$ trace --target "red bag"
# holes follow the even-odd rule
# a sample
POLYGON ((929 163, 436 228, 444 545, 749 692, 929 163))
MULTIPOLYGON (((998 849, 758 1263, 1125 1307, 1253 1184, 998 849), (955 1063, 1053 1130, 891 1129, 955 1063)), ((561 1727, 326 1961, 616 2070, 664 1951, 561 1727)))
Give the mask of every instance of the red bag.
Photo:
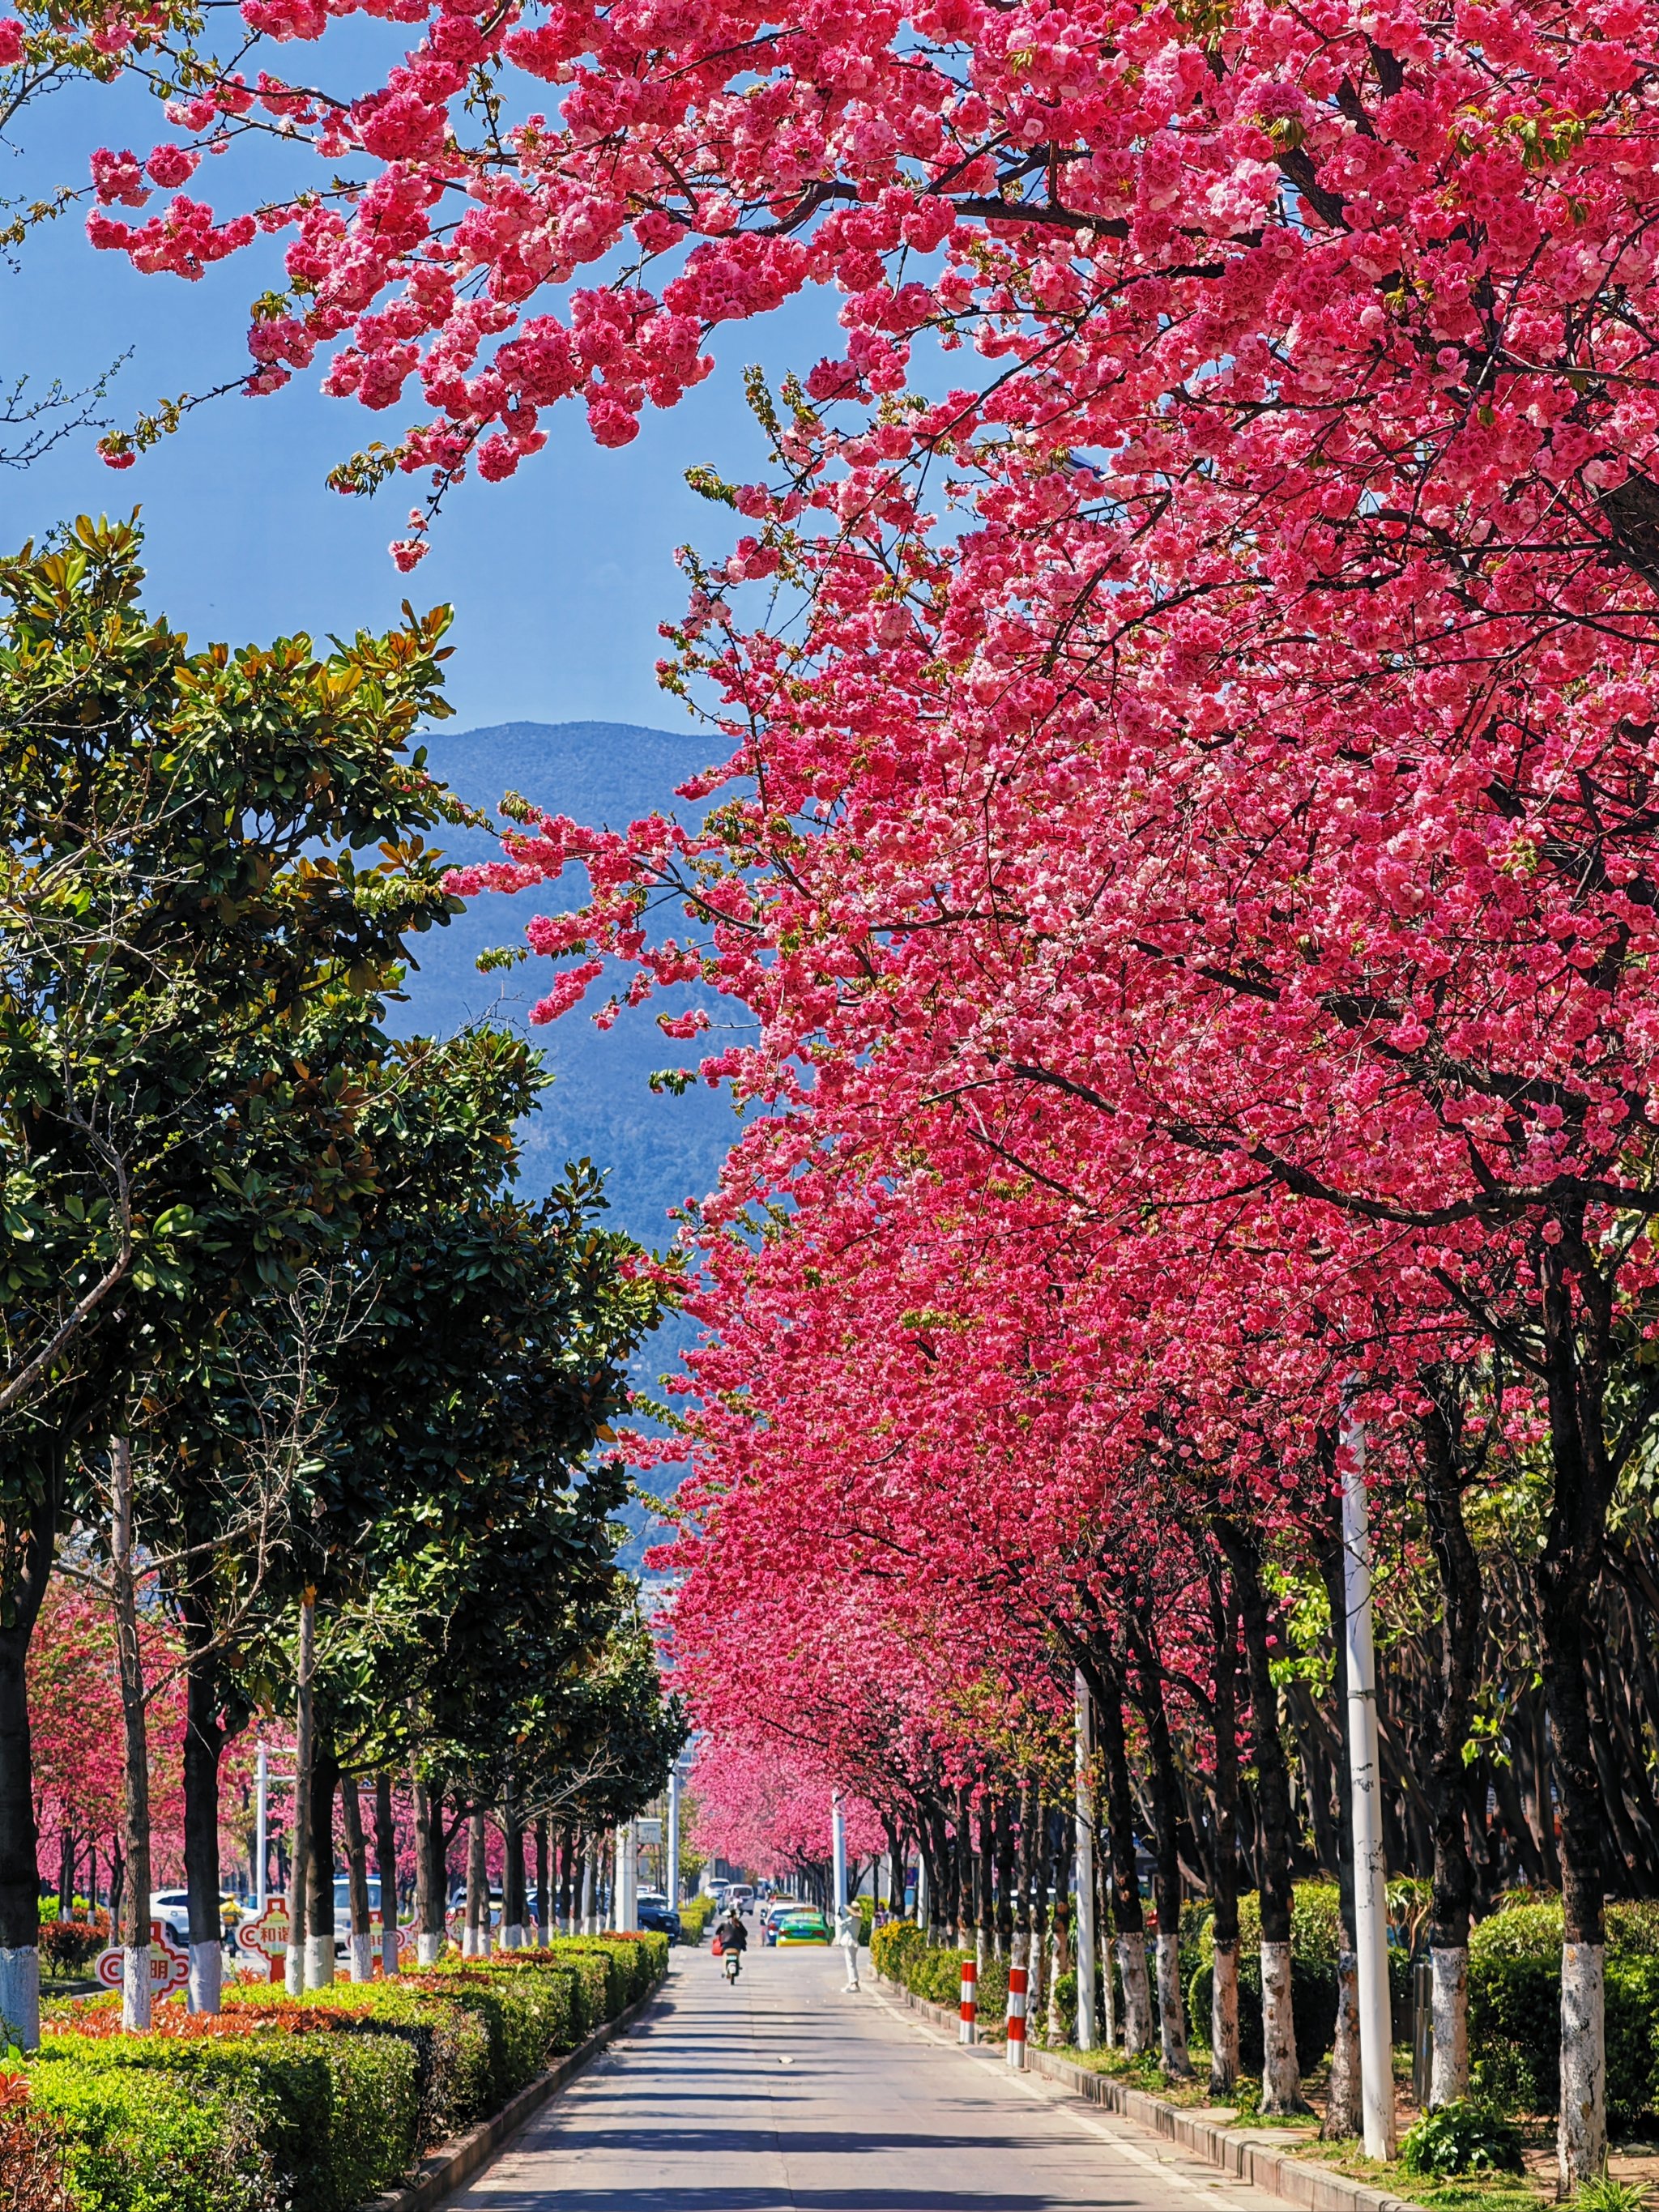
POLYGON ((713 1940, 711 1946, 711 1955, 717 1957, 721 1956, 723 1953, 723 1943, 718 1934, 713 1940))

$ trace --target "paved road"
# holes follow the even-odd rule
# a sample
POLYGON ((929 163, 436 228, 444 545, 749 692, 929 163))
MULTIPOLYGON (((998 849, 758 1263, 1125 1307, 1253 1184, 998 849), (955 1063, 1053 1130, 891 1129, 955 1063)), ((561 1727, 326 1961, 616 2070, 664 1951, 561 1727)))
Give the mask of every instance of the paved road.
POLYGON ((734 1990, 707 1951, 677 1952, 667 1989, 647 2018, 543 2110, 472 2185, 447 2201, 452 2212, 1071 2212, 1084 2206, 1120 2212, 1285 2212, 1277 2199, 1218 2175, 1153 2136, 1065 2097, 1034 2075, 1011 2075, 1000 2051, 967 2055, 873 1991, 844 1995, 839 1954, 752 1950, 734 1990))

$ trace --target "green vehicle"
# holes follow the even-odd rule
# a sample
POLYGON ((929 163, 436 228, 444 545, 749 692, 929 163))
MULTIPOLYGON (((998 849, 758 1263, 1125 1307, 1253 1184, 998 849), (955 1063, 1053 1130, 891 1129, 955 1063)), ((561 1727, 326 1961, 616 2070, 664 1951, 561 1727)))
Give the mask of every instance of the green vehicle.
POLYGON ((802 1945, 829 1945, 832 1940, 830 1927, 824 1916, 814 1908, 804 1907, 771 1917, 765 1930, 767 1942, 779 1948, 802 1945))

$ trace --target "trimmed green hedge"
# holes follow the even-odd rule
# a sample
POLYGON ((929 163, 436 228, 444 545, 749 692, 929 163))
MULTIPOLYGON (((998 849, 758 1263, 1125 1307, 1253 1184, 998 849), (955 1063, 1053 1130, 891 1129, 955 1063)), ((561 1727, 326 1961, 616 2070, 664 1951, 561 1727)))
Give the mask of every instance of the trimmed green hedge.
POLYGON ((684 1942, 694 1945, 700 1942, 707 1930, 708 1924, 714 1913, 714 1903, 713 1897, 706 1893, 701 1893, 679 1907, 682 1938, 684 1942))
POLYGON ((416 2156, 419 2112, 415 2051, 405 2043, 383 2035, 258 2033, 138 2037, 49 2036, 27 2069, 33 2093, 61 2135, 74 2100, 85 2097, 94 2134, 103 2135, 108 2100, 87 2087, 100 2081, 115 2094, 125 2120, 118 2146, 99 2145, 86 2189, 76 2170, 82 2130, 70 2136, 70 2170, 80 2203, 88 2209, 147 2207, 151 2198, 131 2191, 118 2169, 135 2148, 140 2173, 159 2149, 147 2124, 138 2124, 154 2097, 166 2141, 161 2166, 183 2169, 168 2176, 181 2212, 200 2202, 217 2212, 228 2158, 233 2204, 238 2173, 258 2171, 270 2194, 262 2202, 286 2202, 325 2212, 349 2212, 403 2175, 416 2156), (211 2141, 179 2141, 173 2085, 213 2121, 211 2141), (120 2095, 129 2083, 138 2092, 135 2099, 120 2095))
MULTIPOLYGON (((1547 2113, 1556 2110, 1559 2100, 1560 1965, 1559 1948, 1553 1955, 1528 1955, 1502 1949, 1471 1959, 1468 1996, 1472 2085, 1476 2093, 1505 2109, 1547 2113)), ((1659 2111, 1659 1957, 1613 1955, 1610 1950, 1606 1969, 1607 2104, 1609 2124, 1617 2131, 1627 2131, 1646 2114, 1659 2111)))
POLYGON ((549 2063, 655 1986, 668 1969, 667 1938, 649 1933, 445 1962, 392 1981, 335 1984, 295 2001, 264 1986, 230 1991, 222 2016, 192 2020, 175 2001, 158 2008, 156 2029, 142 2037, 116 2034, 116 2000, 96 2000, 54 2028, 25 2066, 31 2105, 62 2149, 75 2212, 349 2212, 402 2179, 421 2151, 498 2107, 549 2063))
POLYGON ((67 2192, 78 2212, 261 2212, 279 2201, 275 2163, 263 2138, 269 2115, 258 2099, 225 2081, 194 2081, 140 2072, 35 2062, 29 2069, 30 2108, 45 2122, 62 2150, 67 2192))

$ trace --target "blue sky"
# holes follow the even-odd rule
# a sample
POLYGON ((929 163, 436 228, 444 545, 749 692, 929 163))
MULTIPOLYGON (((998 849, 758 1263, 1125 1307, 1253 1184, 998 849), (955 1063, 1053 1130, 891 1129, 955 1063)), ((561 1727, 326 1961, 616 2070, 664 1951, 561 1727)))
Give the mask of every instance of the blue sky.
MULTIPOLYGON (((606 720, 681 727, 685 711, 656 687, 657 623, 680 611, 684 592, 672 556, 682 541, 724 550, 734 518, 689 492, 683 471, 696 461, 748 478, 763 472, 763 449, 741 396, 742 366, 758 359, 774 374, 837 349, 834 298, 817 295, 761 325, 723 332, 717 374, 670 414, 648 411, 640 439, 618 453, 594 448, 579 409, 554 410, 548 447, 508 485, 463 485, 416 575, 399 578, 384 550, 403 530, 416 485, 401 479, 371 502, 342 498, 323 483, 328 467, 375 436, 390 441, 419 410, 378 415, 319 395, 314 368, 273 398, 213 402, 125 474, 108 471, 85 435, 25 472, 0 470, 0 546, 8 550, 68 514, 143 508, 153 601, 195 637, 244 641, 303 627, 319 633, 390 623, 406 593, 422 607, 446 599, 456 607, 450 690, 462 727, 513 720, 606 720)), ((121 256, 92 252, 75 210, 27 242, 16 275, 0 270, 0 381, 82 383, 131 349, 106 409, 118 424, 165 397, 221 383, 243 363, 246 303, 275 274, 251 257, 238 257, 196 283, 135 274, 121 256)), ((0 155, 0 197, 85 179, 87 152, 101 143, 146 151, 159 136, 156 111, 136 87, 77 87, 20 118, 15 153, 0 155)), ((231 207, 246 173, 237 153, 199 172, 191 192, 231 207)))

